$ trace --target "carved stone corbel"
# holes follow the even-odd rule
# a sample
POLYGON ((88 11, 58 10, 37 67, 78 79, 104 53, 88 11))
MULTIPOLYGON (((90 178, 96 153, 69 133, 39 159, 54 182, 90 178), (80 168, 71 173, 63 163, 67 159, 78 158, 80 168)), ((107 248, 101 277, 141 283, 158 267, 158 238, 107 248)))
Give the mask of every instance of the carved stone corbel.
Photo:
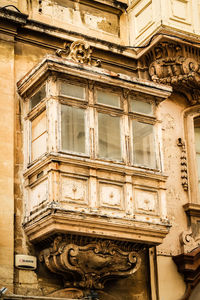
POLYGON ((60 57, 66 58, 82 64, 86 64, 97 67, 100 67, 101 63, 101 61, 92 59, 92 50, 89 44, 89 43, 86 42, 81 40, 79 40, 74 42, 70 45, 69 43, 65 43, 64 46, 65 49, 59 49, 56 51, 56 55, 60 57))
POLYGON ((200 244, 200 240, 193 237, 193 233, 191 227, 189 230, 185 231, 182 232, 180 236, 180 240, 182 253, 188 253, 197 248, 200 244))
POLYGON ((172 85, 174 89, 179 91, 185 95, 191 104, 195 104, 200 102, 200 70, 199 53, 194 47, 186 45, 180 45, 175 43, 169 42, 162 42, 155 46, 146 56, 146 60, 149 67, 149 74, 152 80, 157 83, 172 85))
POLYGON ((120 243, 124 242, 116 242, 108 240, 87 240, 87 238, 81 237, 62 236, 60 235, 55 238, 51 247, 48 248, 41 251, 39 257, 40 261, 44 263, 51 272, 62 275, 64 279, 65 287, 83 289, 103 289, 105 282, 111 279, 126 277, 137 271, 140 266, 141 260, 138 253, 129 249, 125 249, 120 243))
POLYGON ((179 272, 184 276, 184 280, 186 284, 186 291, 184 295, 181 300, 188 300, 189 297, 194 289, 200 281, 200 240, 193 237, 193 233, 191 228, 188 229, 188 230, 181 233, 180 238, 181 249, 182 253, 173 257, 173 259, 177 266, 179 272))

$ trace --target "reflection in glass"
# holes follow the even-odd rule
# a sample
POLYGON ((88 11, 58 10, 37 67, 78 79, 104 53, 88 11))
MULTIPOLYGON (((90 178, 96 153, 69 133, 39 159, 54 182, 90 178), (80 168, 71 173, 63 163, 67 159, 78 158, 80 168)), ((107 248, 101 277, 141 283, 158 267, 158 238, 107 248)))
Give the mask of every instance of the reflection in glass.
POLYGON ((134 163, 143 166, 151 168, 156 168, 156 158, 155 147, 154 136, 153 125, 151 124, 142 123, 135 120, 134 119, 132 123, 133 135, 133 147, 134 163))
POLYGON ((194 127, 195 141, 196 157, 197 164, 198 176, 198 180, 199 192, 200 190, 200 118, 198 117, 196 118, 194 118, 194 127))
POLYGON ((68 83, 69 82, 62 81, 60 85, 60 94, 63 95, 70 97, 81 99, 85 99, 85 88, 81 86, 76 85, 68 83))
POLYGON ((80 108, 72 107, 66 105, 62 105, 61 114, 61 127, 62 145, 62 149, 74 152, 80 153, 84 153, 86 152, 85 147, 85 110, 80 108))
POLYGON ((148 102, 145 102, 141 101, 131 98, 130 105, 131 107, 130 108, 131 112, 134 112, 148 115, 152 115, 153 113, 152 104, 148 102))
POLYGON ((118 117, 107 115, 108 114, 99 113, 98 116, 98 138, 99 142, 98 144, 99 150, 98 152, 100 157, 110 159, 117 160, 121 160, 121 151, 120 130, 120 118, 118 117))
POLYGON ((32 161, 36 159, 40 156, 45 153, 47 148, 46 141, 47 136, 46 125, 46 111, 43 111, 41 114, 31 121, 31 159, 32 161))
POLYGON ((44 97, 45 99, 46 93, 45 85, 43 86, 42 86, 40 90, 34 95, 30 98, 30 109, 34 108, 44 97))
POLYGON ((97 91, 97 99, 98 103, 99 103, 115 107, 120 107, 120 96, 116 94, 111 93, 98 90, 97 91))

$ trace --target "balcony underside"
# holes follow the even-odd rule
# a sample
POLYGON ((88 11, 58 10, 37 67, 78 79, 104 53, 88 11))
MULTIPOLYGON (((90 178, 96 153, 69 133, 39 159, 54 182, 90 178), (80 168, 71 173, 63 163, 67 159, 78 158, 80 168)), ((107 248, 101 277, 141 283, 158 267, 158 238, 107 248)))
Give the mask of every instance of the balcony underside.
POLYGON ((77 212, 68 211, 54 207, 45 209, 34 218, 23 225, 30 242, 37 243, 59 233, 70 234, 75 234, 96 237, 106 238, 116 240, 127 240, 125 241, 154 245, 160 244, 167 234, 169 230, 169 225, 161 222, 156 223, 144 222, 122 218, 109 218, 105 216, 101 216, 96 214, 88 214, 77 212))

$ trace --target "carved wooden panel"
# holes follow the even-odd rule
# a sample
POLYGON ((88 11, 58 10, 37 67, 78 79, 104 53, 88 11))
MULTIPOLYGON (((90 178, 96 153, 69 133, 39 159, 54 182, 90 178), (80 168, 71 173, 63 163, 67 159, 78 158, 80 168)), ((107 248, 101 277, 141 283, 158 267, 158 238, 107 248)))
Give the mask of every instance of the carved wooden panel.
POLYGON ((123 207, 123 185, 111 183, 103 182, 99 182, 99 200, 100 206, 115 209, 120 209, 120 211, 123 207))
POLYGON ((154 214, 157 212, 158 208, 158 195, 157 191, 150 190, 144 189, 140 189, 136 188, 134 191, 134 195, 136 210, 139 212, 144 212, 150 214, 154 214))
POLYGON ((185 0, 171 0, 171 12, 170 19, 175 20, 175 21, 184 23, 189 24, 191 23, 191 1, 185 0))
POLYGON ((33 210, 48 198, 48 179, 45 179, 45 180, 36 185, 31 188, 29 192, 30 206, 30 211, 32 211, 33 210))
POLYGON ((66 176, 62 176, 61 183, 61 197, 62 201, 72 202, 82 204, 87 204, 88 202, 88 182, 87 178, 71 177, 66 176))
POLYGON ((135 24, 136 36, 137 36, 149 27, 153 22, 153 14, 152 5, 152 1, 143 1, 143 6, 135 15, 135 24))

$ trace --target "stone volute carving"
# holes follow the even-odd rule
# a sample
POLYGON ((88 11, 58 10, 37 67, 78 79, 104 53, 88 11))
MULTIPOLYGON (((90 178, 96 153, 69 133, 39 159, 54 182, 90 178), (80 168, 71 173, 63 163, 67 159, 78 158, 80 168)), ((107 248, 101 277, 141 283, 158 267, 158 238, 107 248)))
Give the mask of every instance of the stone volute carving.
POLYGON ((173 86, 175 90, 178 90, 185 94, 190 103, 193 104, 200 102, 200 51, 191 46, 178 44, 169 42, 163 42, 156 45, 152 51, 146 55, 146 59, 148 63, 149 67, 149 73, 152 80, 157 83, 168 84, 173 86))
POLYGON ((79 40, 74 42, 71 45, 67 43, 64 44, 64 48, 66 49, 59 49, 56 51, 56 55, 60 57, 66 58, 82 64, 87 64, 93 66, 99 67, 101 64, 100 60, 96 60, 92 59, 92 50, 90 46, 87 42, 79 40))
POLYGON ((187 231, 183 231, 180 236, 180 241, 182 253, 186 253, 185 254, 190 252, 197 248, 200 244, 200 240, 193 237, 193 233, 191 228, 190 227, 187 231))
POLYGON ((90 240, 88 241, 86 237, 73 238, 68 236, 57 236, 54 240, 52 246, 41 251, 40 256, 40 261, 45 263, 46 267, 52 272, 63 275, 65 287, 84 289, 103 289, 105 282, 111 279, 121 277, 126 277, 137 271, 140 266, 141 260, 138 253, 129 249, 125 249, 123 246, 123 242, 115 242, 108 240, 90 240))

